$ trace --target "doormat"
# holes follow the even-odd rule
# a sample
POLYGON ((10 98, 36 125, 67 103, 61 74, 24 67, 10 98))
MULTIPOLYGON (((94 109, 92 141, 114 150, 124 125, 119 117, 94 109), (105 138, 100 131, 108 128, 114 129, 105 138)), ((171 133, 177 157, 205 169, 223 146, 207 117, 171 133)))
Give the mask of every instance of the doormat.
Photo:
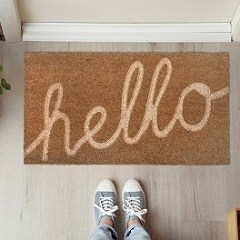
POLYGON ((27 53, 25 57, 25 164, 197 164, 201 165, 212 164, 229 164, 229 58, 228 53, 27 53))

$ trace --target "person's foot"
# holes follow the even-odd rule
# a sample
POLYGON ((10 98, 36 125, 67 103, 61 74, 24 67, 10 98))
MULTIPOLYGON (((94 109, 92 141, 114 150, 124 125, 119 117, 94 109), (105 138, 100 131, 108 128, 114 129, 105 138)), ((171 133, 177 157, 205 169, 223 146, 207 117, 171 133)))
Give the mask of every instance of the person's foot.
POLYGON ((126 226, 128 226, 129 228, 130 223, 135 223, 139 222, 139 223, 143 224, 144 220, 143 215, 147 213, 146 204, 146 200, 144 192, 139 182, 134 179, 129 179, 125 184, 123 189, 122 196, 123 205, 123 209, 125 212, 125 216, 126 226))
POLYGON ((95 217, 96 225, 103 224, 105 224, 109 222, 113 224, 114 222, 114 217, 117 216, 113 213, 119 208, 116 204, 117 195, 116 193, 116 189, 113 182, 109 180, 102 180, 99 184, 96 190, 95 194, 94 203, 95 217))

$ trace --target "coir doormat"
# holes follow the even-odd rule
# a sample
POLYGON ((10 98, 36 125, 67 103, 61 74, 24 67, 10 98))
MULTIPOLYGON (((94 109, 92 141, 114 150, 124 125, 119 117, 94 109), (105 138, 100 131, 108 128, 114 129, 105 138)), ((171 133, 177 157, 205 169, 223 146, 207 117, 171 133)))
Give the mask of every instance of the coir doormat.
POLYGON ((25 57, 25 164, 32 164, 225 164, 229 163, 229 58, 227 53, 28 53, 25 57))

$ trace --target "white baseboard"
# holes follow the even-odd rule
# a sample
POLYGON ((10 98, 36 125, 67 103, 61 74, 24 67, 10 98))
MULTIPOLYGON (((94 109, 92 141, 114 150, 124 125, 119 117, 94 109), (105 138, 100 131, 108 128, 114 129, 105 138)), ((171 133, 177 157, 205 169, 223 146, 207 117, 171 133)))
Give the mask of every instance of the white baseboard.
POLYGON ((173 24, 113 24, 105 24, 99 23, 100 24, 67 23, 23 23, 22 29, 23 31, 23 41, 43 41, 66 42, 231 42, 231 23, 195 23, 173 24))

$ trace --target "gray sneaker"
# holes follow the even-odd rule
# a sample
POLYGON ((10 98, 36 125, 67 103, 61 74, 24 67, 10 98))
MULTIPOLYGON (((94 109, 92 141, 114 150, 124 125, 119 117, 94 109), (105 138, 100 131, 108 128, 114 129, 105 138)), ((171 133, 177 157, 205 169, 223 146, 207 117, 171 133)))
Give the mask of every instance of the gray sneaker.
POLYGON ((136 219, 140 221, 142 225, 144 221, 143 215, 147 213, 146 204, 146 200, 144 192, 139 182, 134 179, 129 179, 125 184, 123 189, 122 196, 123 205, 123 209, 125 212, 125 217, 126 227, 128 222, 131 219, 136 219))
POLYGON ((116 189, 113 182, 109 180, 102 180, 99 184, 96 190, 95 194, 94 203, 95 217, 96 225, 99 225, 99 222, 104 218, 110 218, 114 223, 114 217, 116 217, 117 216, 113 213, 118 209, 118 206, 116 206, 116 189))

